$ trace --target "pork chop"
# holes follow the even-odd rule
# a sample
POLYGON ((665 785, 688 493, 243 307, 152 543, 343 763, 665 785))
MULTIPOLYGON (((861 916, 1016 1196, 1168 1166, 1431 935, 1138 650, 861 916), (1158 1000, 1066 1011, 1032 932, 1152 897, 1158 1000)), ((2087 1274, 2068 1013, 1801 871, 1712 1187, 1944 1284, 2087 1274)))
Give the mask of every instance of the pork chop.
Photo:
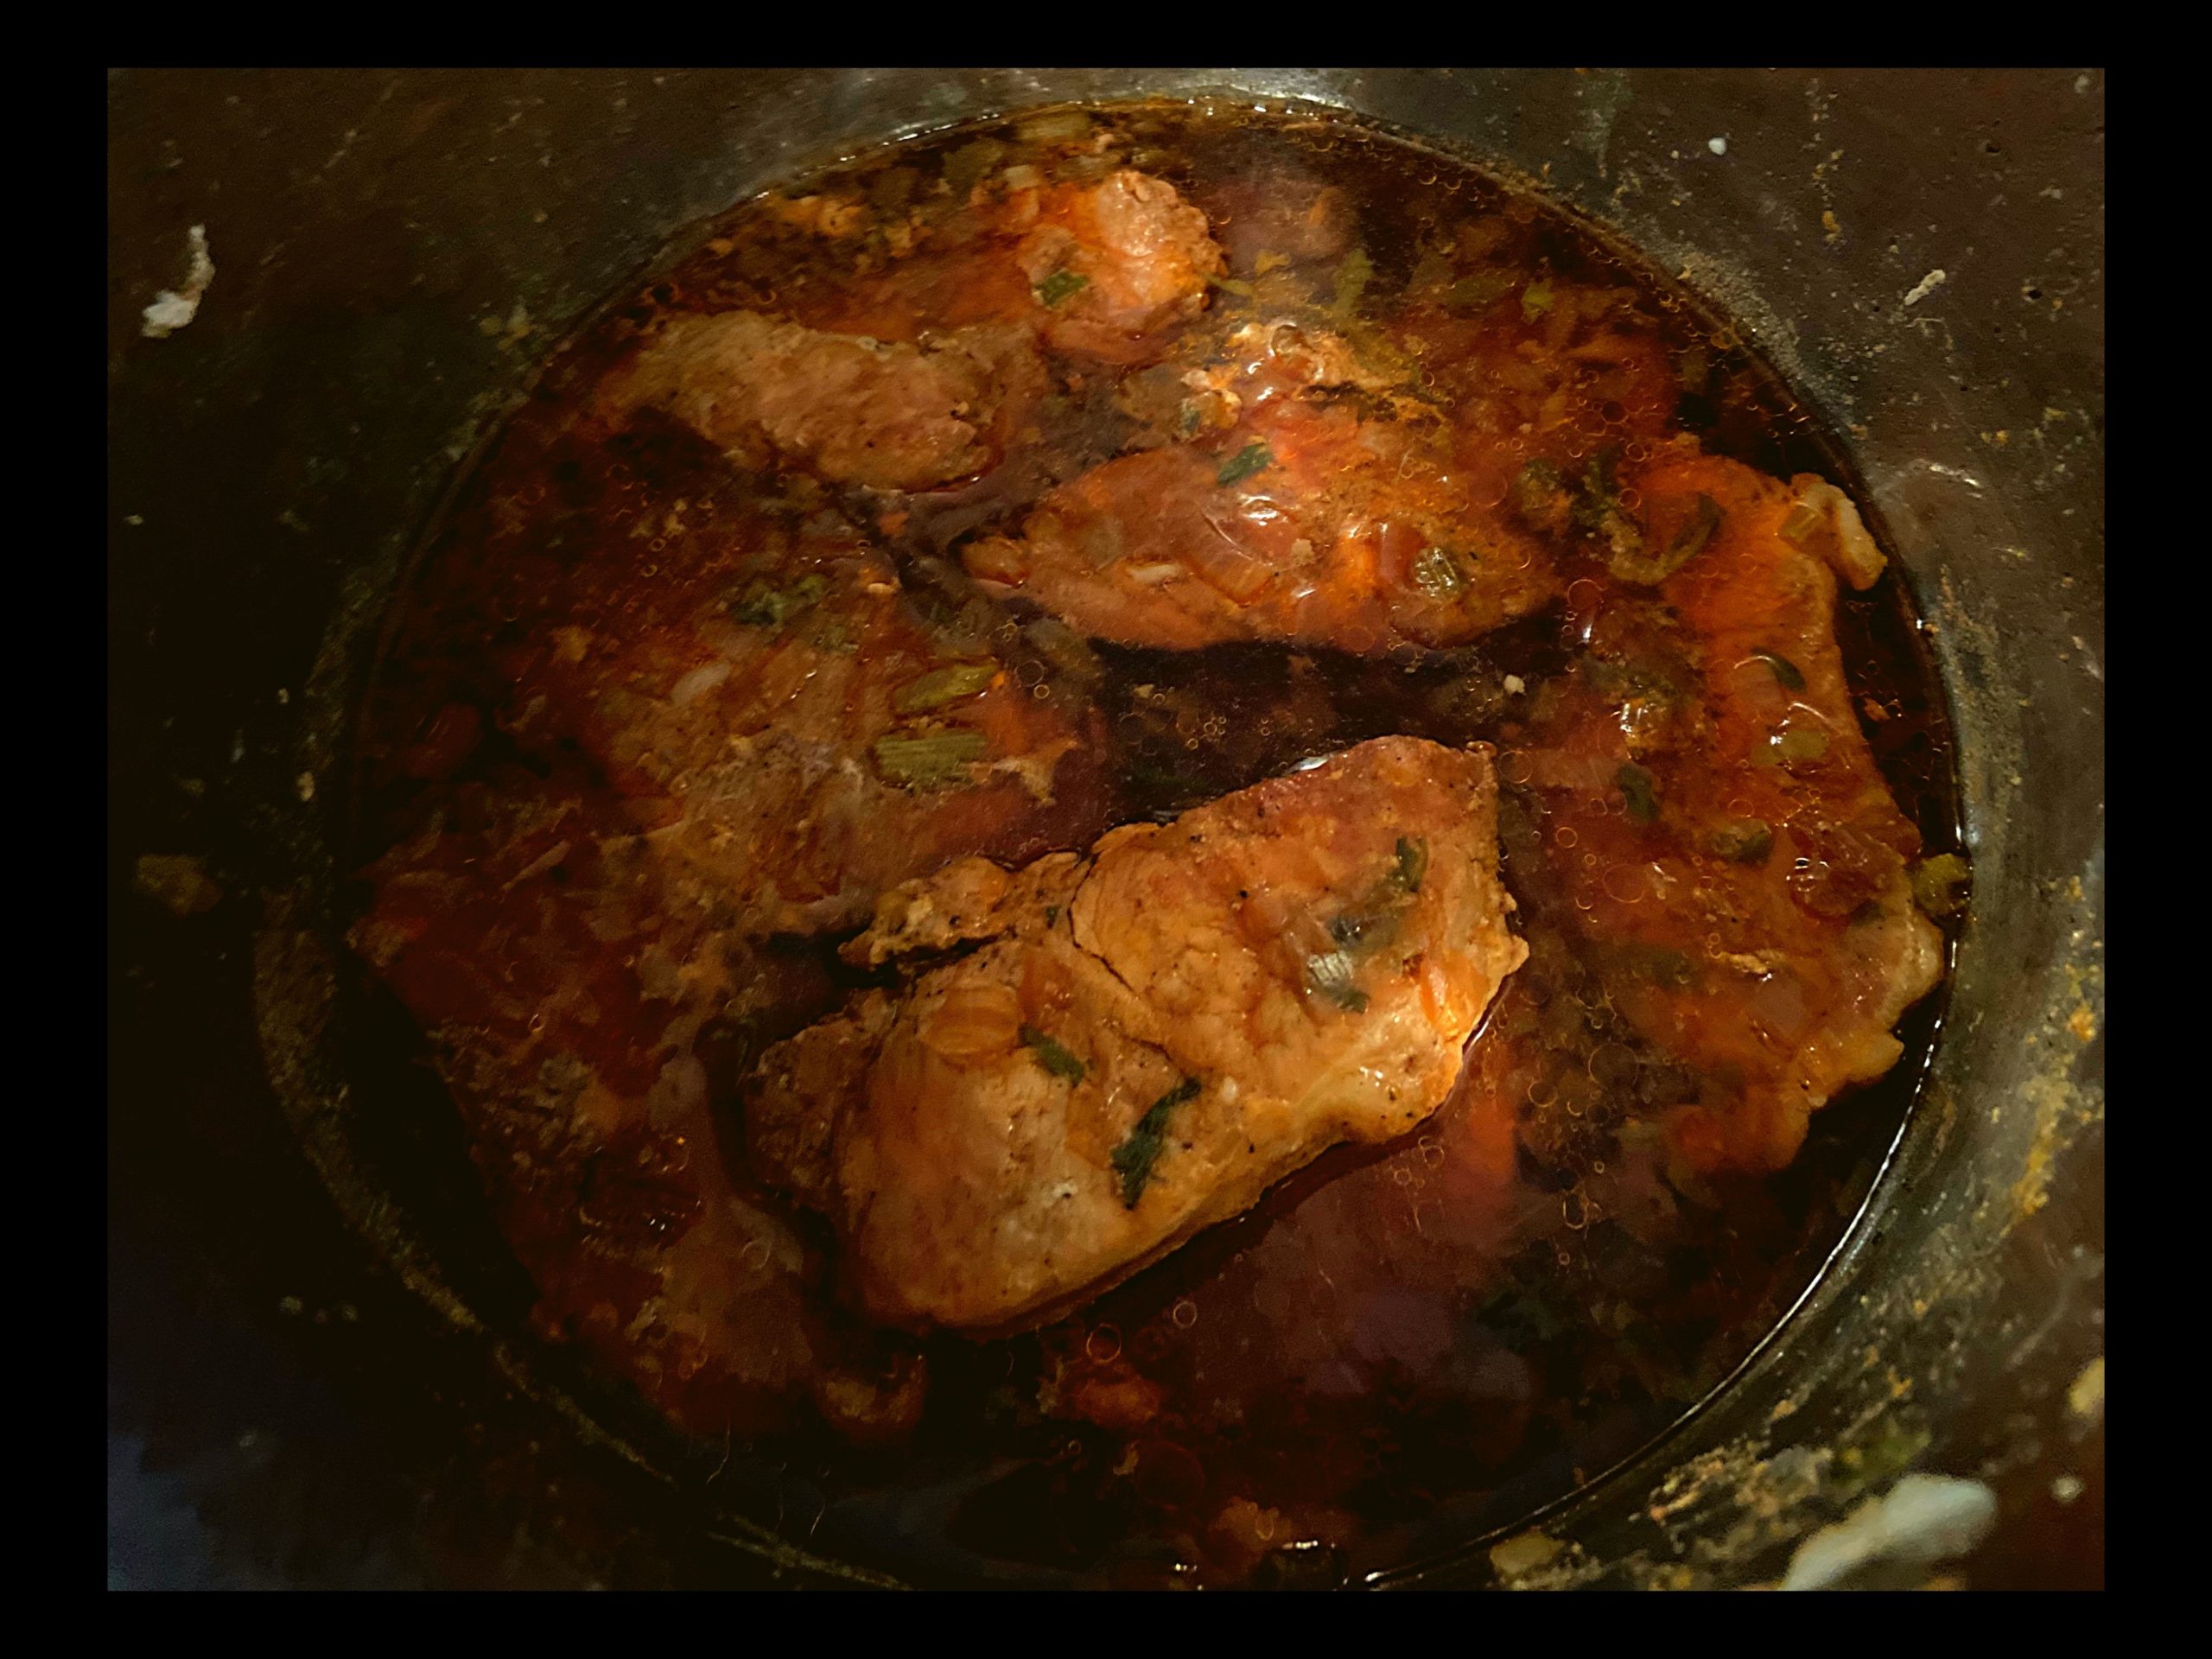
POLYGON ((1430 648, 1460 644, 1542 607, 1559 592, 1550 556, 1541 541, 1500 511, 1500 499, 1459 456, 1449 425, 1390 372, 1363 362, 1344 340, 1324 329, 1283 320, 1240 327, 1222 346, 1223 361, 1183 376, 1196 396, 1182 406, 1192 439, 1113 459, 1048 493, 1014 537, 986 537, 964 550, 966 569, 995 592, 1026 597, 1088 635, 1133 645, 1190 648, 1234 640, 1291 641, 1369 654, 1409 644, 1430 648))
POLYGON ((1209 1226, 1245 1211, 1273 1184, 1339 1141, 1385 1141, 1418 1126, 1449 1093, 1469 1035, 1526 950, 1506 929, 1511 905, 1497 876, 1495 784, 1488 753, 1387 737, 1198 808, 1169 823, 1112 830, 1083 859, 1058 855, 1014 877, 973 859, 884 897, 878 926, 853 946, 857 958, 968 944, 971 953, 918 973, 895 992, 874 991, 764 1056, 748 1095, 747 1144, 761 1173, 830 1217, 842 1237, 845 1276, 866 1313, 891 1325, 994 1332, 1033 1326, 1107 1288, 1209 1226))

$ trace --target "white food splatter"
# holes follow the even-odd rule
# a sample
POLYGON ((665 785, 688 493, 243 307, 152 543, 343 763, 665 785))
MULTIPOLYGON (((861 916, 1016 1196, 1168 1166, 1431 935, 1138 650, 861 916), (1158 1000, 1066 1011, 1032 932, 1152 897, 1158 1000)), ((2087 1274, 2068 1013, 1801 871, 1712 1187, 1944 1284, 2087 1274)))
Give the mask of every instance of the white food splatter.
POLYGON ((188 230, 189 271, 181 291, 163 290, 143 311, 142 334, 147 338, 162 339, 193 322, 201 300, 214 277, 215 267, 209 252, 205 225, 194 225, 188 230))
POLYGON ((1886 1497, 1865 1502, 1842 1522, 1812 1534, 1797 1548, 1781 1588, 1797 1591, 1843 1586, 1870 1567, 1885 1565, 1922 1568, 1968 1554, 1987 1535, 1995 1518, 1996 1499, 1990 1489, 1980 1481, 1910 1472, 1900 1479, 1886 1497))
POLYGON ((1947 272, 1939 268, 1929 270, 1904 297, 1903 305, 1909 307, 1925 298, 1948 280, 1947 272))

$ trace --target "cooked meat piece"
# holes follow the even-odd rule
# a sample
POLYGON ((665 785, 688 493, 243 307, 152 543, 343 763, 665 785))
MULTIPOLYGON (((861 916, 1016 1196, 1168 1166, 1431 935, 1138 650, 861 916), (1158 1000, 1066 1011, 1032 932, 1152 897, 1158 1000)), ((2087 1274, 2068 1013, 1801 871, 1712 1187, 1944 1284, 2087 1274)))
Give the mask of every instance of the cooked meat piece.
POLYGON ((1033 600, 1082 632, 1123 644, 1188 648, 1235 639, 1288 640, 1368 653, 1408 643, 1428 647, 1461 643, 1540 608, 1555 596, 1559 584, 1541 542, 1497 511, 1501 494, 1479 488, 1438 416, 1328 332, 1281 321, 1232 334, 1224 365, 1188 377, 1198 394, 1190 423, 1204 438, 1113 460, 1049 493, 1018 537, 987 537, 965 550, 964 564, 980 580, 1033 600), (1224 411, 1224 429, 1209 431, 1208 410, 1224 411))
POLYGON ((909 592, 807 476, 785 477, 770 495, 756 480, 729 474, 696 436, 656 415, 617 441, 519 423, 510 431, 500 489, 469 509, 485 556, 442 569, 411 597, 418 633, 440 642, 383 686, 378 779, 450 778, 472 755, 518 747, 538 762, 572 766, 581 753, 626 802, 625 828, 652 832, 669 900, 750 933, 810 932, 863 923, 879 892, 955 856, 978 852, 1017 861, 1093 837, 1117 818, 1102 772, 1099 719, 1077 683, 994 632, 1000 616, 980 599, 964 607, 909 592), (516 505, 543 496, 548 510, 525 516, 516 505))
MULTIPOLYGON (((747 1141, 762 1171, 832 1218, 855 1294, 869 1315, 896 1325, 995 1331, 1028 1327, 1125 1278, 1203 1229, 1247 1209, 1268 1186, 1340 1141, 1383 1141, 1417 1126, 1450 1091, 1465 1042, 1500 983, 1526 953, 1505 926, 1511 903, 1496 877, 1495 788, 1488 755, 1394 737, 1360 745, 1313 767, 1227 796, 1163 826, 1130 825, 1107 835, 1082 862, 1026 873, 1003 891, 965 865, 886 901, 884 921, 896 939, 915 937, 914 917, 987 907, 997 935, 971 954, 921 974, 894 997, 874 992, 765 1056, 748 1098, 747 1141)), ((890 938, 855 952, 880 958, 890 938)))
POLYGON ((1891 798, 1860 731, 1835 639, 1835 557, 1866 575, 1868 562, 1844 552, 1865 533, 1808 479, 1793 486, 1688 445, 1666 448, 1630 478, 1652 544, 1671 543, 1670 525, 1705 524, 1699 549, 1658 590, 1674 620, 1635 603, 1594 618, 1594 659, 1577 667, 1560 702, 1506 769, 1533 784, 1548 811, 1541 842, 1552 880, 1597 950, 1614 1001, 1659 1052, 1700 1073, 1700 1099, 1675 1113, 1669 1132, 1692 1169, 1778 1170, 1796 1153, 1811 1113, 1844 1087, 1882 1076, 1901 1055, 1891 1027, 1941 976, 1940 936, 1914 906, 1907 868, 1921 839, 1891 798))
POLYGON ((1055 188, 1039 201, 1035 226, 1024 236, 1015 256, 1046 311, 1045 336, 1058 349, 1122 364, 1144 360, 1161 329, 1203 309, 1209 278, 1223 270, 1223 257, 1203 213, 1183 202, 1172 185, 1139 172, 1121 168, 1093 186, 1055 188))
POLYGON ((1224 265, 1203 213, 1184 202, 1172 185, 1141 172, 1121 168, 1094 182, 1007 188, 978 185, 969 209, 883 265, 790 297, 795 315, 813 327, 894 341, 919 342, 933 331, 991 324, 1040 336, 1057 353, 1120 365, 1142 362, 1157 354, 1179 324, 1205 310, 1210 280, 1224 265))
POLYGON ((986 326, 962 328, 925 346, 825 333, 749 311, 677 317, 648 340, 627 371, 614 375, 602 395, 602 409, 616 419, 639 405, 658 405, 750 467, 778 453, 811 467, 827 480, 900 490, 925 490, 977 474, 991 464, 1043 382, 1029 338, 1020 331, 986 326))
POLYGON ((617 423, 640 405, 661 407, 749 467, 784 455, 833 480, 904 491, 934 489, 987 470, 999 457, 1046 384, 1034 343, 1117 363, 1142 361, 1168 327, 1204 308, 1208 281, 1223 265, 1204 216, 1163 181, 1123 168, 1093 184, 1016 191, 987 215, 988 232, 935 253, 926 250, 806 312, 830 329, 742 309, 679 316, 659 329, 601 393, 601 411, 617 423))
POLYGON ((689 607, 623 616, 617 626, 574 624, 545 631, 506 653, 517 685, 516 734, 542 746, 575 740, 632 802, 635 818, 686 876, 670 872, 670 894, 752 931, 809 932, 849 925, 866 917, 879 892, 955 855, 976 851, 1029 857, 1056 836, 1095 834, 1106 820, 1095 757, 1095 715, 1033 695, 984 639, 935 629, 914 611, 880 555, 831 534, 805 538, 785 558, 728 565, 722 582, 702 582, 689 607))

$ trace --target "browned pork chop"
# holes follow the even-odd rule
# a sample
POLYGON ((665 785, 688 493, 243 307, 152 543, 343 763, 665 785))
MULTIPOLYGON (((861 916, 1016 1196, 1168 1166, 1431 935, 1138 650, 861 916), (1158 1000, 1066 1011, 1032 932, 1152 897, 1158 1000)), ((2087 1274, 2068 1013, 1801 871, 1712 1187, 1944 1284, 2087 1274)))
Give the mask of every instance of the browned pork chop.
POLYGON ((810 467, 828 480, 899 490, 928 489, 979 473, 995 461, 1008 430, 1042 386, 1042 372, 1025 331, 986 325, 957 329, 925 346, 818 331, 748 310, 677 317, 653 336, 603 394, 602 407, 616 419, 639 405, 658 405, 749 466, 780 454, 810 467))
POLYGON ((1495 785, 1488 753, 1390 737, 1205 805, 1164 826, 1129 825, 1105 836, 1085 859, 1056 855, 1014 877, 975 859, 885 896, 877 928, 855 944, 857 958, 984 940, 972 953, 922 973, 895 995, 875 991, 765 1055, 749 1096, 747 1136, 758 1167, 837 1224, 850 1286, 872 1317, 906 1326, 1002 1331, 1037 1325, 1251 1205, 1268 1186, 1340 1141, 1386 1141, 1421 1123, 1449 1093, 1468 1037, 1525 947, 1506 930, 1511 903, 1497 878, 1495 785))
POLYGON ((995 590, 1028 598, 1087 634, 1128 645, 1187 648, 1233 640, 1281 640, 1364 652, 1460 644, 1544 607, 1560 588, 1545 546, 1500 510, 1502 503, 1456 451, 1452 431, 1434 407, 1408 394, 1414 383, 1363 363, 1344 339, 1288 320, 1245 326, 1225 340, 1217 364, 1183 374, 1180 418, 1192 440, 1122 455, 1052 491, 1029 516, 1019 537, 985 537, 965 550, 966 569, 995 590))
POLYGON ((1554 825, 1529 874, 1542 874, 1599 950, 1611 999, 1652 1042, 1700 1074, 1699 1099, 1672 1114, 1669 1132, 1690 1170, 1773 1171, 1789 1164, 1803 1141, 1809 1115, 1842 1089, 1885 1074, 1904 1052, 1892 1027, 1942 976, 1942 937, 1915 906, 1910 868, 1922 838, 1893 800, 1860 728, 1835 635, 1837 573, 1862 588, 1880 575, 1881 557, 1846 496, 1808 474, 1787 484, 1683 442, 1666 447, 1633 476, 1656 546, 1700 517, 1711 527, 1700 551, 1662 582, 1663 626, 1644 607, 1618 607, 1595 618, 1592 656, 1573 671, 1524 750, 1508 757, 1510 776, 1528 780, 1554 825))

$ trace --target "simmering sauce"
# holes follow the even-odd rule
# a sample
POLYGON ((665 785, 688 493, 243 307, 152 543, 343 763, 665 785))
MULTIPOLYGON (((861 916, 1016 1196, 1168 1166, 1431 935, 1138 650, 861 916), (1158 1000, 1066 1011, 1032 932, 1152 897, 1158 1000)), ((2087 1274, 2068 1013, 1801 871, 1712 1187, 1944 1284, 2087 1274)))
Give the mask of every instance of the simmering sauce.
MULTIPOLYGON (((671 1460, 815 1549, 921 1577, 1048 1583, 1337 1584, 1424 1560, 1602 1476, 1721 1382, 1805 1291, 1875 1179, 1924 1065, 1961 885, 1945 712, 1906 593, 1859 524, 1836 453, 1722 320, 1586 226, 1457 162, 1335 118, 1139 105, 1058 110, 898 145, 743 204, 690 254, 561 350, 465 481, 400 600, 360 729, 361 921, 369 1047, 426 1057, 442 1086, 393 1124, 394 1164, 426 1161, 456 1111, 499 1236, 455 1234, 488 1263, 482 1294, 587 1357, 611 1420, 639 1397, 675 1428, 671 1460), (747 1116, 775 1046, 912 970, 841 955, 887 891, 972 854, 1010 868, 1192 809, 1384 735, 1495 753, 1501 871, 1529 957, 1495 995, 1445 1103, 1397 1141, 1325 1153, 1226 1222, 1067 1315, 1008 1337, 877 1325, 849 1294, 837 1233, 747 1150, 747 1116)), ((1367 997, 1317 980, 1350 1019, 1367 997)))

